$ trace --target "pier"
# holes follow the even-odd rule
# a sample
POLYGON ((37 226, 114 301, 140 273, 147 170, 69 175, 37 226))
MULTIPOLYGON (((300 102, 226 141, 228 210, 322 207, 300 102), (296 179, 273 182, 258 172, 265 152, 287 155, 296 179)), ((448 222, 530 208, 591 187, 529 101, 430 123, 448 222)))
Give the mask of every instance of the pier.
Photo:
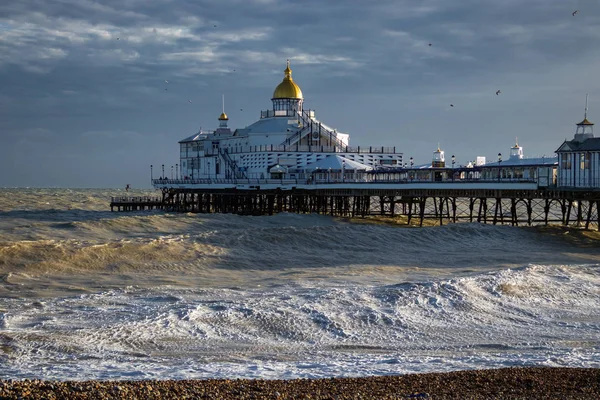
POLYGON ((390 181, 374 182, 311 182, 295 180, 264 179, 260 180, 224 180, 210 179, 194 182, 162 179, 153 181, 154 186, 161 188, 162 196, 158 198, 138 197, 131 198, 117 197, 111 199, 111 210, 124 211, 159 209, 171 212, 214 213, 229 213, 243 215, 271 215, 283 212, 306 214, 313 213, 341 217, 361 217, 372 216, 405 217, 406 224, 421 226, 428 221, 441 225, 460 222, 473 222, 522 226, 557 224, 600 230, 600 189, 571 189, 539 186, 537 182, 529 180, 420 182, 390 181))
POLYGON ((164 207, 163 198, 159 197, 138 196, 136 197, 118 196, 120 197, 111 197, 111 201, 110 205, 111 211, 138 211, 158 209, 163 209, 164 207))

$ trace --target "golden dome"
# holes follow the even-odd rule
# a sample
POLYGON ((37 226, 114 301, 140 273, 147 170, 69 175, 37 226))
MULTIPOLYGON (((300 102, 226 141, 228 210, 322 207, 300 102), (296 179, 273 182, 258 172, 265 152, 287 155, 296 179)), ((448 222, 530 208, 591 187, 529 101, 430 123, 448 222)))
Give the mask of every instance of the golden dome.
POLYGON ((303 99, 302 91, 298 85, 293 81, 292 76, 292 69, 291 71, 289 60, 287 60, 287 66, 285 70, 284 69, 285 76, 283 80, 276 88, 273 94, 273 99, 280 98, 284 98, 303 99))
POLYGON ((219 120, 228 120, 228 119, 227 115, 223 112, 222 112, 218 119, 219 120))

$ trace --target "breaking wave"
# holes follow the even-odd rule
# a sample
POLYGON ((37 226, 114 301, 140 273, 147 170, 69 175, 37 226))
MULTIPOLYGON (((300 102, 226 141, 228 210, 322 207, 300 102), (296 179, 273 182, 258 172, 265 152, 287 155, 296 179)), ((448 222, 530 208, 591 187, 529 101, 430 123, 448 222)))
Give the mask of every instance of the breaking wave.
POLYGON ((230 215, 174 214, 161 212, 109 213, 107 191, 16 190, 0 198, 0 378, 82 379, 279 378, 377 375, 521 365, 600 366, 600 248, 574 245, 563 233, 554 235, 517 227, 467 224, 405 229, 384 225, 355 224, 325 216, 285 214, 258 217, 230 215))

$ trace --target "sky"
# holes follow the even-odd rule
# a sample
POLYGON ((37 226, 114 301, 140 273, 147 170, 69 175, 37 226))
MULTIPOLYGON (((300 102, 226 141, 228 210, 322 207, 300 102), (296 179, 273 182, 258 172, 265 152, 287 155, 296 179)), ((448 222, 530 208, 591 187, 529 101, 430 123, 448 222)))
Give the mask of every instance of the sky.
POLYGON ((461 165, 481 155, 494 162, 499 152, 507 155, 517 136, 526 156, 551 156, 564 140, 573 138, 576 123, 584 119, 585 95, 589 94, 589 120, 600 123, 600 3, 596 0, 350 0, 346 1, 220 0, 56 0, 21 0, 0 3, 0 170, 0 187, 47 187, 150 188, 150 165, 174 165, 179 162, 178 141, 200 130, 217 128, 223 94, 230 128, 243 128, 259 118, 261 110, 270 109, 273 90, 281 82, 287 59, 291 61, 293 77, 304 93, 304 107, 314 109, 321 122, 350 135, 351 146, 393 146, 417 164, 429 162, 438 145, 461 165))

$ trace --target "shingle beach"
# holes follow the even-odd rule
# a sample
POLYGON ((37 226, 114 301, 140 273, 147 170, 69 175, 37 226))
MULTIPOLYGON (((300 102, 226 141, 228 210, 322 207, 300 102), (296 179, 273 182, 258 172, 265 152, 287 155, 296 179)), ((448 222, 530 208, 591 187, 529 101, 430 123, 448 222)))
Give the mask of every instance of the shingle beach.
POLYGON ((600 369, 564 368, 537 368, 513 368, 404 375, 352 378, 273 380, 250 380, 246 379, 216 380, 154 380, 132 381, 54 381, 32 380, 0 380, 0 399, 339 399, 554 399, 600 399, 600 369))

